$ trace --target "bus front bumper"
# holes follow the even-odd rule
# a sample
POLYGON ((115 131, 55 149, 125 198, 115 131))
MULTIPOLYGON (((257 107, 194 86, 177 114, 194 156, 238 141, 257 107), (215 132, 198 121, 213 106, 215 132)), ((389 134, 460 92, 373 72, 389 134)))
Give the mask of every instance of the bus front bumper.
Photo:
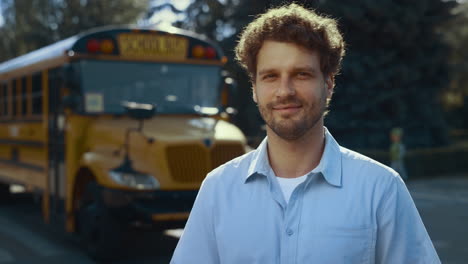
POLYGON ((147 226, 163 228, 180 228, 184 226, 194 202, 198 191, 129 191, 113 189, 101 187, 100 195, 102 203, 106 210, 119 220, 137 226, 147 226))

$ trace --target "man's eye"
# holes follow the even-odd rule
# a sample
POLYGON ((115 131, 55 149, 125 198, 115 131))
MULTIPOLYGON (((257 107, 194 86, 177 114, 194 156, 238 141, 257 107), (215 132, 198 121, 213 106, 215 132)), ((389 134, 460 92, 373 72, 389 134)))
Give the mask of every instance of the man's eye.
POLYGON ((299 78, 307 78, 311 77, 311 74, 307 72, 298 72, 297 75, 299 78))
POLYGON ((268 74, 264 75, 262 79, 265 80, 267 80, 275 78, 277 76, 274 74, 268 74))

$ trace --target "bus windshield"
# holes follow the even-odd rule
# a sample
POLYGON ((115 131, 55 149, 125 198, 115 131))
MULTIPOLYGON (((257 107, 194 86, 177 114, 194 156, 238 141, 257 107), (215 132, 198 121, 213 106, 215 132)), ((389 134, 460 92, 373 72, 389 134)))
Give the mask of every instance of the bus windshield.
POLYGON ((81 83, 84 99, 84 111, 90 113, 106 113, 119 114, 125 111, 122 103, 126 101, 156 105, 158 113, 195 113, 196 107, 218 107, 221 79, 221 67, 209 65, 199 65, 164 63, 129 62, 113 61, 83 60, 78 62, 81 74, 81 83))

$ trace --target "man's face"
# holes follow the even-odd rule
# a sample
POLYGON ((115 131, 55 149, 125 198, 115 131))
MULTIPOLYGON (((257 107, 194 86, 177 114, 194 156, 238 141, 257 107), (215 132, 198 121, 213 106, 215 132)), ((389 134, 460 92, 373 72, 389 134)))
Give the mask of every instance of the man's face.
POLYGON ((331 98, 333 90, 333 80, 331 76, 325 78, 320 68, 319 54, 315 51, 311 51, 291 43, 272 41, 265 41, 257 56, 257 70, 253 94, 254 100, 258 105, 261 115, 271 130, 280 137, 286 140, 295 140, 300 138, 317 125, 323 126, 323 116, 327 103, 327 98, 331 98))

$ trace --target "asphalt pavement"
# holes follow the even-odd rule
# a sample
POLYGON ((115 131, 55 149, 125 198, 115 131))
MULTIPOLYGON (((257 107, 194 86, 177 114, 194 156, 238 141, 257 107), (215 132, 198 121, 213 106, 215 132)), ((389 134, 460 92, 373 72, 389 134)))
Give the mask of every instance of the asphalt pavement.
POLYGON ((459 176, 439 177, 432 179, 409 181, 407 185, 409 189, 422 218, 441 260, 445 264, 464 264, 468 263, 468 175, 457 175, 459 176))

